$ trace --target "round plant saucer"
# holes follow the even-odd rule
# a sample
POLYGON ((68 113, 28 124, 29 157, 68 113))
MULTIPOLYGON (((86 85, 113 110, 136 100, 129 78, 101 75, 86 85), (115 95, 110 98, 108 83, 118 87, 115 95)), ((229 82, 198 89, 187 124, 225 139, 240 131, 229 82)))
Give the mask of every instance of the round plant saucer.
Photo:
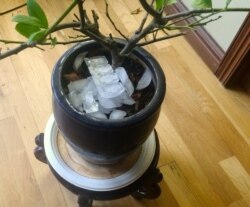
POLYGON ((53 170, 65 180, 73 185, 87 190, 98 191, 105 191, 116 190, 128 186, 142 176, 149 167, 154 157, 156 147, 155 134, 154 130, 149 137, 141 147, 141 148, 131 154, 118 163, 107 165, 98 165, 85 160, 81 155, 74 151, 65 141, 56 124, 53 114, 49 119, 47 123, 44 135, 44 145, 46 157, 53 170))

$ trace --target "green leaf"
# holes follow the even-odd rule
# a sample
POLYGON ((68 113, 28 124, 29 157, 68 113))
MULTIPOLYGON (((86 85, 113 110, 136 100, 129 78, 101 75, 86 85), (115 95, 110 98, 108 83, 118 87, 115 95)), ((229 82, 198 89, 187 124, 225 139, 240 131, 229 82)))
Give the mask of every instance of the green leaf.
POLYGON ((156 9, 156 10, 160 11, 161 10, 165 7, 164 6, 170 5, 175 3, 178 1, 176 0, 157 0, 155 1, 156 9))
POLYGON ((194 8, 195 8, 201 9, 212 8, 212 0, 192 0, 192 4, 194 8))
POLYGON ((46 30, 41 30, 39 31, 38 31, 30 35, 28 40, 28 44, 31 44, 33 42, 37 42, 42 41, 45 37, 46 30))
POLYGON ((13 21, 19 23, 30 25, 41 28, 43 28, 43 26, 40 21, 40 20, 35 17, 22 15, 17 15, 13 17, 12 20, 13 21))
POLYGON ((24 24, 22 23, 18 23, 15 28, 19 33, 27 38, 29 38, 31 34, 32 34, 39 31, 40 29, 41 28, 31 25, 24 24))
POLYGON ((43 28, 48 28, 48 21, 44 11, 43 10, 40 6, 36 1, 37 0, 27 0, 27 8, 29 16, 31 16, 35 17, 40 20, 40 21, 43 26, 43 28))

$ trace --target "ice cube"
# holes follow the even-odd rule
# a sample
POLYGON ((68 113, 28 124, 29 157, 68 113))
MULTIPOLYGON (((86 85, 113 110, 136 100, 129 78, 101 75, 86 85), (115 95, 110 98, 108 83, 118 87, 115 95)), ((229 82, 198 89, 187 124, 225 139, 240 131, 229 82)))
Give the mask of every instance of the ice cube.
POLYGON ((88 67, 90 73, 94 78, 99 79, 103 76, 105 75, 114 73, 113 69, 111 65, 105 65, 107 66, 99 67, 91 67, 93 66, 88 67))
POLYGON ((89 81, 89 79, 79 79, 81 80, 71 81, 68 85, 69 92, 75 91, 80 92, 81 92, 88 83, 89 81))
POLYGON ((152 74, 149 68, 146 68, 144 72, 137 85, 136 90, 141 90, 147 87, 150 83, 152 79, 152 74))
POLYGON ((83 95, 89 92, 87 91, 91 91, 95 99, 97 99, 97 89, 92 77, 91 76, 87 78, 87 83, 83 89, 81 93, 82 96, 85 96, 83 95))
POLYGON ((128 114, 124 111, 120 110, 115 110, 113 111, 112 111, 109 117, 109 119, 111 119, 116 120, 114 119, 118 120, 116 119, 122 119, 128 114))
POLYGON ((88 67, 102 67, 107 65, 108 63, 108 61, 105 56, 94 56, 96 57, 86 58, 85 57, 85 61, 88 67))
POLYGON ((127 74, 126 70, 122 67, 119 67, 115 69, 115 72, 119 78, 122 84, 125 88, 127 92, 129 95, 130 96, 132 95, 134 91, 134 87, 132 83, 127 74))
POLYGON ((106 98, 115 98, 121 95, 125 90, 121 83, 119 82, 112 84, 103 85, 103 87, 99 86, 97 86, 98 93, 101 97, 106 98))
POLYGON ((103 84, 110 84, 117 83, 119 80, 116 74, 115 73, 111 73, 109 74, 105 74, 101 76, 100 77, 100 82, 103 84))
POLYGON ((101 96, 98 94, 98 99, 99 103, 103 108, 108 109, 112 109, 118 107, 119 107, 123 104, 122 103, 121 101, 114 100, 116 99, 109 98, 105 98, 101 96))
POLYGON ((101 119, 107 119, 107 116, 105 114, 98 111, 98 112, 89 113, 88 115, 101 119))
POLYGON ((82 103, 82 99, 80 95, 79 97, 79 93, 76 91, 71 91, 68 95, 69 102, 76 108, 80 106, 82 103))
POLYGON ((86 92, 88 93, 83 94, 82 98, 83 106, 84 109, 86 113, 90 113, 97 112, 99 110, 98 103, 94 98, 94 96, 92 92, 90 91, 86 92))

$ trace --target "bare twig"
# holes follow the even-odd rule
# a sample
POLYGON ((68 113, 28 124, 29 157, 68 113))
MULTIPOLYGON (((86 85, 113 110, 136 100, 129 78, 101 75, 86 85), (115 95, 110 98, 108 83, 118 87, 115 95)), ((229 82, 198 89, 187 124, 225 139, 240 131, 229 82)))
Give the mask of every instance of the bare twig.
POLYGON ((121 51, 120 54, 122 56, 129 54, 139 41, 142 39, 149 33, 156 28, 157 28, 157 24, 158 25, 154 17, 153 19, 141 32, 137 33, 136 33, 132 36, 129 38, 129 41, 124 47, 121 51))
POLYGON ((95 26, 98 31, 99 29, 99 21, 98 23, 99 17, 95 11, 96 10, 92 10, 92 14, 94 22, 94 26, 95 26))
POLYGON ((198 15, 193 14, 192 15, 184 17, 185 18, 182 18, 175 20, 168 24, 168 26, 174 25, 184 21, 186 20, 194 17, 198 15))
POLYGON ((81 28, 82 30, 85 26, 86 21, 85 20, 85 12, 83 8, 83 1, 82 0, 78 0, 78 7, 80 18, 81 28))
POLYGON ((162 17, 162 20, 166 22, 179 18, 180 18, 192 15, 198 15, 206 13, 212 13, 214 14, 222 12, 230 12, 230 11, 234 12, 238 11, 239 12, 249 12, 249 8, 230 8, 224 9, 218 8, 214 8, 212 9, 206 9, 196 10, 186 11, 175 14, 170 15, 162 17))
POLYGON ((7 14, 21 8, 26 6, 26 3, 24 3, 20 5, 5 11, 0 13, 0 16, 7 14))
POLYGON ((141 32, 145 24, 148 17, 148 13, 147 12, 141 22, 140 26, 139 27, 135 32, 137 34, 141 32))
MULTIPOLYGON (((75 30, 80 32, 88 36, 94 40, 95 40, 103 45, 107 47, 110 46, 105 40, 105 36, 104 35, 100 33, 99 29, 92 25, 87 16, 86 12, 83 8, 83 4, 78 3, 78 8, 80 15, 80 19, 81 19, 80 24, 80 28, 75 30), (84 21, 86 21, 85 22, 84 26, 81 22, 84 21)), ((78 2, 82 2, 82 0, 78 0, 78 2)))
MULTIPOLYGON (((80 38, 82 39, 77 39, 69 41, 57 41, 56 44, 64 45, 69 44, 81 42, 86 41, 92 40, 89 38, 80 38)), ((27 44, 27 43, 23 41, 19 41, 7 40, 0 39, 0 43, 1 42, 5 44, 18 44, 22 45, 23 44, 27 44)), ((47 45, 51 45, 51 42, 36 42, 38 43, 33 43, 33 45, 29 47, 35 47, 39 45, 43 46, 47 45)))
POLYGON ((66 29, 75 28, 79 28, 80 26, 80 22, 73 22, 69 23, 65 23, 57 25, 52 31, 51 29, 51 33, 61 30, 66 29))
POLYGON ((143 46, 153 43, 160 41, 161 41, 173 38, 184 35, 186 34, 183 32, 181 33, 176 34, 163 37, 155 39, 141 43, 136 44, 136 46, 143 46))
POLYGON ((109 14, 109 8, 108 10, 109 6, 107 2, 107 0, 105 0, 106 10, 106 16, 109 20, 113 26, 114 28, 124 39, 128 41, 128 39, 117 27, 112 19, 109 14))
POLYGON ((75 14, 73 14, 77 21, 80 22, 80 19, 77 14, 73 13, 75 14))
POLYGON ((158 32, 158 30, 157 30, 151 34, 153 34, 153 39, 156 39, 158 32))
POLYGON ((219 16, 213 19, 208 19, 208 20, 203 22, 201 21, 192 23, 190 26, 193 27, 204 26, 211 22, 215 21, 221 18, 223 16, 219 16))
MULTIPOLYGON (((137 34, 141 32, 145 24, 148 17, 149 13, 146 12, 145 16, 144 17, 141 22, 140 26, 139 27, 136 31, 135 33, 137 34)), ((155 0, 152 0, 151 5, 152 6, 155 0)))
MULTIPOLYGON (((44 49, 38 46, 40 45, 42 46, 51 45, 51 42, 46 42, 34 43, 31 45, 27 44, 27 42, 3 40, 0 40, 2 42, 6 41, 5 42, 5 44, 20 44, 20 45, 12 49, 7 50, 6 52, 0 53, 0 60, 10 56, 13 55, 17 54, 26 49, 29 48, 35 47, 39 49, 44 51, 44 49)), ((77 43, 86 41, 90 41, 92 39, 90 38, 83 38, 85 39, 81 39, 69 41, 59 41, 55 44, 58 45, 64 45, 77 43)))
POLYGON ((190 23, 191 28, 193 26, 201 26, 205 25, 210 22, 214 21, 222 17, 220 16, 214 19, 209 19, 210 17, 218 13, 212 13, 210 14, 209 14, 205 16, 200 16, 200 18, 201 19, 197 20, 191 24, 190 23), (205 22, 201 22, 205 20, 206 20, 208 21, 205 22))
POLYGON ((43 39, 44 39, 53 32, 55 31, 55 30, 61 22, 72 10, 75 6, 76 6, 77 2, 78 1, 74 0, 65 11, 54 23, 50 28, 48 28, 45 34, 43 39))
POLYGON ((12 55, 17 54, 22 51, 30 47, 31 47, 33 46, 26 44, 28 43, 24 43, 22 44, 17 47, 13 49, 7 50, 6 52, 2 53, 0 53, 0 60, 12 55))
POLYGON ((85 35, 77 35, 75 36, 68 36, 68 38, 73 39, 86 38, 88 37, 85 35))
POLYGON ((142 6, 146 11, 148 13, 157 20, 161 20, 162 12, 159 12, 153 9, 151 5, 148 4, 146 0, 139 0, 142 6))
POLYGON ((170 34, 168 34, 166 30, 165 32, 165 28, 162 28, 161 30, 164 34, 168 36, 170 34))

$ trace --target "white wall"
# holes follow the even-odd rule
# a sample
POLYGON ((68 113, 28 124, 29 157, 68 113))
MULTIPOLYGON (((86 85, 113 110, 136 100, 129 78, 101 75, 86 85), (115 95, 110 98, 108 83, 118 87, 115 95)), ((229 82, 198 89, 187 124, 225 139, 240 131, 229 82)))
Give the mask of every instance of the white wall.
MULTIPOLYGON (((239 12, 235 13, 231 12, 227 13, 219 14, 223 17, 222 18, 205 26, 206 29, 210 34, 217 42, 221 47, 222 49, 226 51, 233 39, 239 29, 247 14, 246 12, 239 12)), ((230 7, 246 7, 250 8, 250 0, 233 0, 231 4, 230 3, 230 7)), ((226 0, 213 0, 213 7, 216 8, 223 8, 225 4, 226 0)), ((192 9, 191 2, 191 0, 182 0, 183 3, 190 9, 192 9)))

